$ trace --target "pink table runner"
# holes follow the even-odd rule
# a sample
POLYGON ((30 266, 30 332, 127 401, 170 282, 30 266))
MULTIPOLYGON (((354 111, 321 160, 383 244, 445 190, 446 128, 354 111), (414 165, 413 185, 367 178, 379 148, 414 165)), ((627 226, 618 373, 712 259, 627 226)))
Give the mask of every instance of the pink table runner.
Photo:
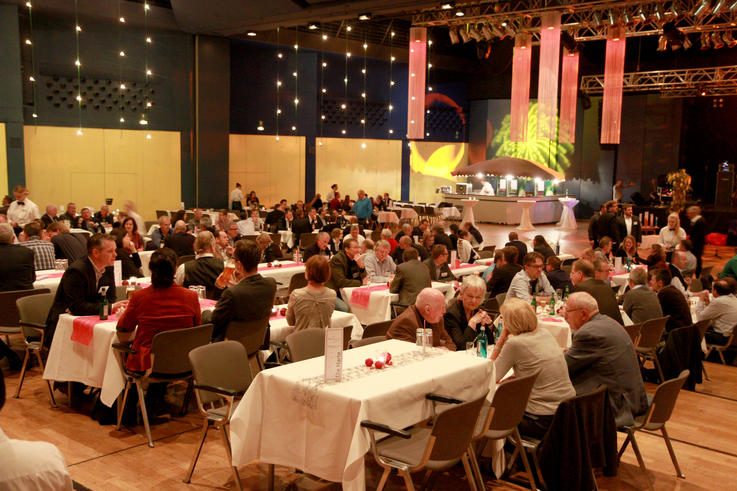
POLYGON ((479 266, 482 264, 466 264, 456 267, 450 268, 451 270, 452 271, 470 268, 474 268, 479 266))
POLYGON ((279 266, 259 266, 258 269, 259 272, 273 270, 291 268, 296 267, 301 265, 303 263, 291 263, 289 264, 283 264, 279 266))
POLYGON ((206 308, 215 306, 218 302, 216 300, 208 299, 199 299, 199 303, 201 308, 206 308))
POLYGON ((63 276, 64 272, 65 271, 58 271, 58 272, 42 274, 36 276, 36 281, 42 280, 49 279, 61 278, 63 276))
POLYGON ((71 336, 71 340, 87 346, 89 346, 92 339, 95 325, 108 322, 117 322, 117 316, 113 314, 109 316, 107 320, 102 320, 97 316, 84 316, 76 317, 73 321, 73 330, 71 336))
POLYGON ((563 322, 563 320, 558 318, 550 317, 543 317, 539 320, 546 322, 563 322))
POLYGON ((351 294, 351 298, 350 303, 359 306, 363 308, 368 308, 370 296, 372 292, 377 291, 388 290, 389 286, 385 284, 381 284, 383 285, 378 285, 366 287, 360 287, 353 290, 351 294))

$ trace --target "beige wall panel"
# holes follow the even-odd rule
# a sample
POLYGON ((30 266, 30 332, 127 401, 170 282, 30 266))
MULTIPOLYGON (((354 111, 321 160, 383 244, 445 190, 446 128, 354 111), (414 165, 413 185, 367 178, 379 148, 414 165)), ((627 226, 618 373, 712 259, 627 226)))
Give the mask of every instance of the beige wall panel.
POLYGON ((0 192, 4 196, 8 191, 7 159, 6 140, 6 136, 5 123, 0 123, 0 192))
POLYGON ((437 200, 442 200, 442 195, 436 195, 435 190, 441 186, 450 185, 456 182, 455 178, 450 175, 451 170, 461 167, 466 166, 468 162, 467 149, 467 143, 431 142, 411 142, 410 153, 410 200, 433 203, 437 200))
POLYGON ((304 184, 305 176, 305 137, 283 136, 277 141, 273 135, 238 135, 234 134, 230 136, 229 159, 229 191, 234 188, 236 182, 240 182, 245 195, 253 189, 259 198, 262 205, 269 206, 283 198, 292 202, 304 198, 305 194, 304 184))
POLYGON ((26 178, 31 190, 31 199, 35 199, 41 208, 50 203, 63 205, 72 200, 80 206, 91 206, 97 208, 103 203, 105 198, 113 198, 113 208, 121 208, 124 201, 129 199, 136 202, 140 213, 148 220, 155 219, 155 209, 177 209, 181 200, 180 171, 180 134, 175 132, 124 130, 83 129, 83 136, 77 136, 75 128, 36 126, 27 126, 24 130, 25 144, 26 178))
POLYGON ((349 194, 352 200, 356 198, 358 189, 363 189, 371 196, 388 192, 393 199, 398 199, 401 193, 401 168, 402 142, 395 140, 370 140, 339 138, 322 138, 322 145, 316 145, 316 190, 324 198, 333 183, 337 183, 342 196, 349 194), (366 142, 366 149, 361 146, 362 142, 366 142))

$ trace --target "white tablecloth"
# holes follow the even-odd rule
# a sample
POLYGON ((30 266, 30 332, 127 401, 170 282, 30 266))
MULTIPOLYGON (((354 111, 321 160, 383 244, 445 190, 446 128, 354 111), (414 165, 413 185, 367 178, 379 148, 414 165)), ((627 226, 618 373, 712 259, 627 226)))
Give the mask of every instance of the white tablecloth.
POLYGON ((483 263, 477 262, 479 263, 469 264, 463 263, 460 268, 451 268, 452 273, 458 278, 460 278, 463 276, 474 274, 478 274, 479 275, 485 271, 488 265, 483 263))
POLYGON ((343 355, 343 383, 323 384, 324 358, 320 357, 259 372, 232 416, 230 429, 233 454, 233 465, 240 466, 257 459, 261 462, 298 468, 306 472, 334 482, 342 482, 344 490, 365 490, 364 457, 370 447, 369 433, 359 425, 362 420, 370 420, 385 423, 397 428, 403 428, 432 416, 431 403, 424 398, 427 393, 438 393, 466 400, 478 399, 494 382, 494 363, 459 352, 447 352, 437 349, 428 350, 429 356, 422 358, 421 349, 411 343, 395 340, 379 343, 345 351, 343 355), (392 353, 394 365, 382 370, 370 370, 363 361, 384 351, 392 353))
POLYGON ((644 249, 649 251, 653 245, 658 243, 659 235, 655 234, 648 235, 643 235, 641 244, 639 249, 644 249))
POLYGON ((399 219, 396 213, 392 211, 382 211, 378 213, 378 217, 377 221, 380 223, 399 223, 399 219))
POLYGON ((154 251, 152 249, 147 251, 142 251, 138 253, 141 260, 141 271, 144 276, 151 276, 151 272, 149 268, 150 259, 154 251))
MULTIPOLYGON (((352 291, 359 287, 341 288, 341 295, 344 301, 350 305, 351 311, 359 320, 362 324, 366 325, 391 319, 391 303, 398 301, 398 294, 391 294, 388 289, 375 291, 370 293, 368 308, 361 307, 350 302, 352 291)), ((451 283, 433 282, 432 287, 437 289, 444 293, 447 301, 452 299, 455 293, 451 283)))
POLYGON ((440 216, 444 219, 454 219, 461 220, 461 214, 457 207, 452 206, 448 207, 436 208, 436 215, 440 216))
POLYGON ((58 273, 63 273, 63 271, 51 270, 40 270, 36 272, 36 280, 33 284, 34 289, 48 288, 51 293, 55 293, 59 285, 61 280, 61 276, 57 277, 58 273), (52 275, 55 277, 46 277, 52 275))
POLYGON ((297 263, 293 261, 279 261, 278 264, 281 264, 281 267, 273 267, 274 262, 271 269, 263 269, 268 268, 267 263, 263 263, 259 264, 259 273, 264 277, 272 277, 279 283, 278 287, 286 287, 289 285, 292 275, 305 272, 305 267, 304 263, 297 263))
MULTIPOLYGON (((331 327, 336 328, 344 328, 348 326, 353 326, 351 335, 351 339, 356 340, 361 339, 363 334, 363 327, 354 314, 338 311, 333 312, 331 319, 331 327)), ((281 342, 285 341, 286 337, 294 331, 294 326, 289 326, 285 317, 270 320, 270 341, 281 342)), ((274 306, 278 309, 287 308, 287 304, 274 306)))

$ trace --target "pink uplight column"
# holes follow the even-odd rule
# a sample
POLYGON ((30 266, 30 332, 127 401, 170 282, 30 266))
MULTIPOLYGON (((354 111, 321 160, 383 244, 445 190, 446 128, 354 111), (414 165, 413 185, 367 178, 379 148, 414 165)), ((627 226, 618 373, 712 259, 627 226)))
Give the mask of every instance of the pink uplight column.
POLYGON ((514 142, 527 142, 527 134, 530 84, 531 62, 531 38, 528 34, 522 33, 518 33, 515 40, 515 45, 513 53, 513 65, 511 99, 510 128, 510 140, 514 142))
POLYGON ((623 82, 626 40, 624 29, 618 26, 610 30, 606 45, 602 117, 600 144, 620 144, 621 112, 623 96, 623 82))
POLYGON ((407 139, 424 139, 425 94, 427 42, 427 33, 426 28, 422 27, 410 28, 409 45, 408 102, 407 139))
POLYGON ((576 116, 577 104, 578 79, 579 63, 579 53, 575 52, 570 52, 565 47, 562 62, 561 87, 560 107, 559 136, 559 142, 575 143, 576 116))
POLYGON ((538 90, 538 120, 537 137, 554 140, 556 136, 558 91, 558 79, 560 48, 560 26, 561 16, 560 12, 548 12, 541 15, 541 39, 538 90))

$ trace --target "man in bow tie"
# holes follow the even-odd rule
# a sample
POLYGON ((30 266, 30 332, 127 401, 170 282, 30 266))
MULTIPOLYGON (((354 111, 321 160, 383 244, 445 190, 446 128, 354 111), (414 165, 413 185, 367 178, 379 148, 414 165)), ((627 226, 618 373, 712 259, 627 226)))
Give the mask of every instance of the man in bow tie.
POLYGON ((14 188, 13 192, 15 199, 9 206, 7 213, 8 220, 18 235, 24 226, 32 221, 40 218, 39 210, 37 205, 27 198, 29 193, 27 188, 23 185, 19 185, 14 188))

